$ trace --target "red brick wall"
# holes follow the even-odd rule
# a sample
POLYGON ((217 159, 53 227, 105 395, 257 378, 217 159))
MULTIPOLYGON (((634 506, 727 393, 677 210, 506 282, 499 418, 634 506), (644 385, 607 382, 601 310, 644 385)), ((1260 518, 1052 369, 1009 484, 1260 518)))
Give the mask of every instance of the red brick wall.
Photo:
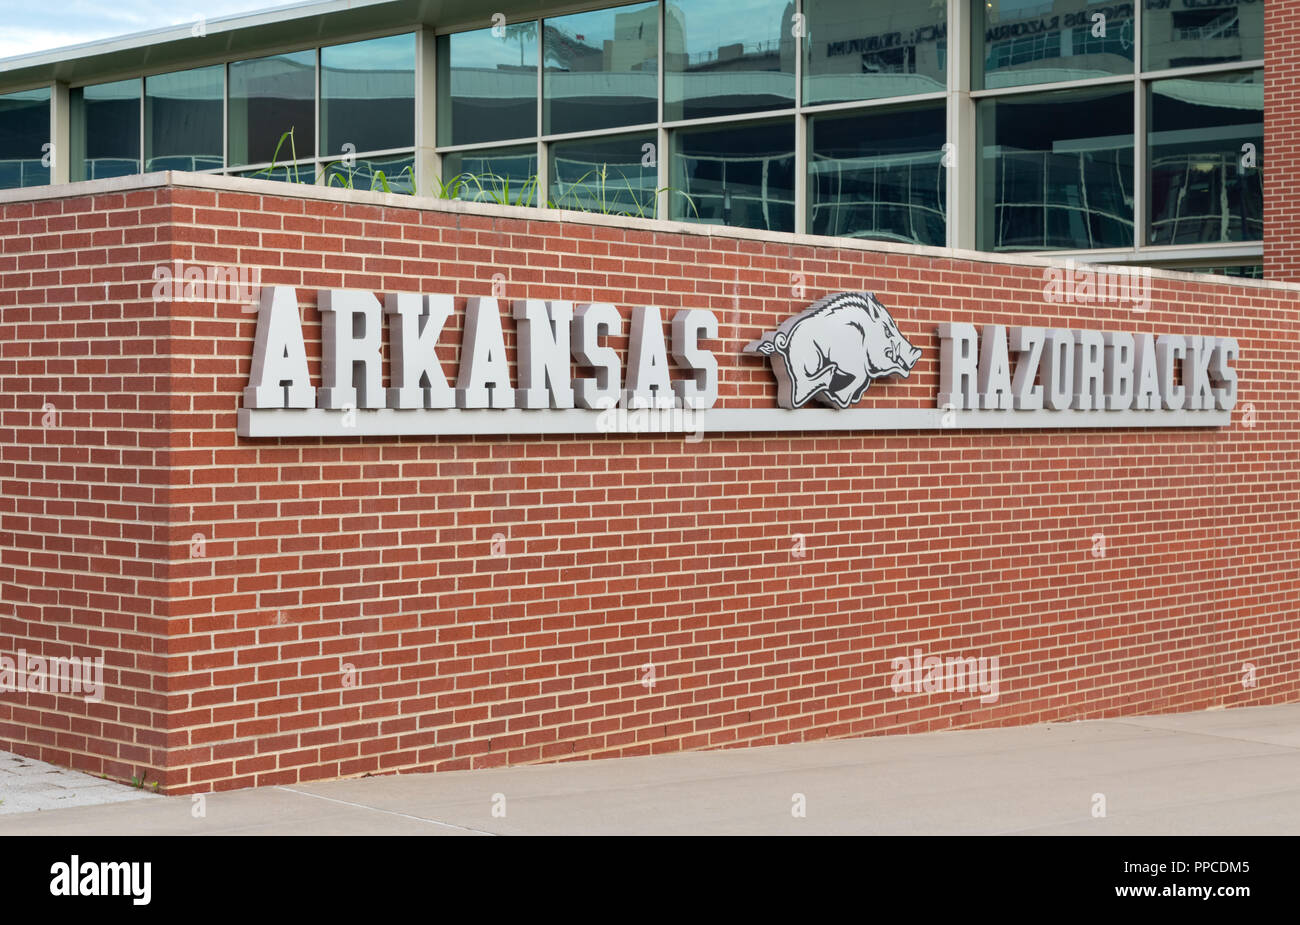
MULTIPOLYGON (((1298 292, 1286 287, 1157 277, 1150 311, 1046 303, 1042 267, 561 222, 289 197, 278 186, 244 185, 267 195, 184 187, 2 208, 2 554, 3 647, 31 637, 108 633, 122 667, 100 720, 67 718, 30 695, 0 694, 0 747, 123 776, 141 773, 173 793, 395 771, 443 769, 1295 701, 1300 694, 1297 558, 1300 549, 1298 292), (493 273, 506 276, 505 296, 613 301, 627 317, 635 304, 714 309, 721 323, 722 407, 775 403, 767 361, 737 355, 741 346, 827 291, 874 289, 925 356, 910 380, 872 386, 864 406, 934 404, 937 323, 954 321, 1233 335, 1242 343, 1240 401, 1230 429, 717 435, 692 444, 672 436, 245 439, 236 436, 236 411, 249 367, 256 317, 233 302, 150 304, 150 273, 164 252, 194 265, 256 265, 263 282, 298 286, 314 377, 319 377, 318 287, 431 292, 490 295, 493 273), (1001 699, 987 705, 965 693, 895 694, 890 660, 919 648, 927 655, 1000 658, 1001 699), (40 404, 60 386, 69 406, 54 434, 38 428, 40 404), (74 245, 77 223, 106 219, 114 232, 74 245), (84 319, 56 332, 39 318, 84 319), (1245 663, 1256 666, 1257 687, 1241 684, 1245 663), (120 494, 97 511, 86 500, 120 494), (508 555, 491 555, 499 533, 508 555)), ((444 335, 443 365, 453 369, 458 330, 444 335)))
POLYGON ((169 323, 166 306, 149 302, 151 267, 170 261, 170 191, 144 190, 131 193, 0 205, 0 654, 104 658, 104 701, 88 702, 80 696, 0 691, 0 748, 122 779, 165 764, 166 701, 164 687, 169 529, 169 323))
POLYGON ((1265 232, 1264 271, 1268 279, 1300 281, 1300 216, 1297 212, 1294 179, 1300 169, 1300 2, 1269 0, 1265 8, 1265 141, 1261 159, 1264 170, 1264 228, 1265 232))

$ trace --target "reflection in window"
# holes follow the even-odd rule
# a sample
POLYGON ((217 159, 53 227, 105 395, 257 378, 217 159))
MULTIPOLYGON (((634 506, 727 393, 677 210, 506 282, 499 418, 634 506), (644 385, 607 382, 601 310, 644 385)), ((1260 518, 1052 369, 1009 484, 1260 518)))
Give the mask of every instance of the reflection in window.
POLYGON ((815 234, 880 239, 941 246, 946 243, 946 171, 941 164, 946 136, 946 121, 944 104, 913 110, 874 110, 853 114, 820 114, 810 118, 809 231, 815 234))
POLYGON ((665 10, 665 119, 671 121, 793 107, 794 103, 795 41, 790 32, 795 8, 794 0, 731 0, 727 4, 711 0, 669 0, 665 10))
POLYGON ((351 152, 380 151, 413 147, 415 137, 415 35, 408 34, 324 48, 321 52, 321 135, 323 156, 334 157, 346 152, 345 145, 352 145, 351 152))
POLYGON ((341 162, 333 162, 326 166, 324 172, 327 186, 369 191, 411 194, 414 190, 414 155, 399 155, 386 158, 358 159, 351 165, 341 162))
POLYGON ((795 184, 794 121, 785 119, 775 122, 751 123, 676 130, 672 135, 671 188, 672 217, 683 220, 780 231, 794 231, 794 188, 795 184))
POLYGON ((50 168, 43 162, 50 139, 50 88, 41 88, 36 90, 0 95, 0 189, 44 185, 50 183, 50 168))
POLYGON ((269 166, 238 172, 233 175, 241 177, 299 184, 311 184, 315 182, 316 174, 316 166, 314 162, 294 163, 284 163, 278 162, 269 166))
POLYGON ((313 50, 236 62, 230 64, 229 133, 230 162, 232 166, 275 162, 284 163, 295 158, 314 157, 315 151, 316 54, 313 50), (284 137, 292 131, 291 139, 284 137))
POLYGON ((1180 266, 1176 265, 1172 268, 1188 272, 1205 273, 1239 278, 1264 279, 1264 269, 1262 264, 1239 264, 1241 265, 1217 266, 1180 266))
POLYGON ((162 170, 200 171, 222 168, 223 162, 224 66, 214 66, 148 77, 145 81, 145 172, 162 170))
POLYGON ((1143 22, 1143 68, 1148 71, 1262 59, 1263 55, 1265 0, 1253 0, 1166 4, 1162 9, 1148 1, 1143 22))
POLYGON ((625 214, 640 217, 656 217, 657 169, 654 158, 655 134, 649 132, 622 136, 585 139, 553 143, 550 148, 550 177, 549 198, 554 207, 606 213, 625 214))
POLYGON ((71 114, 70 139, 72 146, 71 179, 75 181, 107 178, 140 173, 140 115, 142 82, 138 79, 77 88, 70 91, 70 106, 71 114))
POLYGON ((988 0, 973 3, 972 24, 977 36, 983 32, 983 68, 976 67, 975 87, 995 88, 1090 78, 1133 73, 1135 32, 1132 1, 1100 4, 1093 0, 1046 0, 1028 3, 1022 0, 988 0))
POLYGON ((980 164, 979 247, 986 250, 1131 247, 1133 243, 1133 92, 1126 84, 1120 88, 1104 87, 986 99, 979 102, 980 164))
POLYGON ((946 91, 947 5, 904 0, 886 0, 869 4, 854 0, 805 0, 806 30, 804 74, 804 103, 809 105, 946 91))
POLYGON ((652 2, 544 20, 544 133, 557 134, 655 122, 657 118, 658 48, 658 2, 652 2))
POLYGON ((537 205, 537 149, 536 144, 516 147, 506 147, 474 152, 456 152, 442 156, 444 197, 469 201, 493 202, 505 205, 537 205))
POLYGON ((507 24, 499 29, 487 29, 439 36, 437 52, 439 75, 438 137, 440 145, 463 145, 537 135, 538 80, 537 63, 537 21, 507 24))
POLYGON ((1264 86, 1262 70, 1240 74, 1157 81, 1150 84, 1149 120, 1150 196, 1150 243, 1158 245, 1254 240, 1263 239, 1263 183, 1262 170, 1264 86))

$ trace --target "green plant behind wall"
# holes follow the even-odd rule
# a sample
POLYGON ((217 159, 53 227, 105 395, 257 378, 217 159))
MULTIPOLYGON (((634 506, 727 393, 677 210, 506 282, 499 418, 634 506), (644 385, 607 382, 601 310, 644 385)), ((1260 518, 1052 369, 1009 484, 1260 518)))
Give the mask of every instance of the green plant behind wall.
MULTIPOLYGON (((384 170, 359 171, 354 164, 342 161, 329 162, 309 179, 303 177, 297 158, 294 128, 290 128, 278 140, 270 166, 249 176, 255 178, 276 179, 276 171, 283 170, 287 182, 357 190, 357 180, 369 180, 368 191, 417 196, 422 195, 445 200, 489 202, 507 206, 524 207, 536 205, 540 179, 536 173, 522 180, 491 173, 460 173, 446 180, 435 176, 429 190, 422 192, 418 189, 413 166, 409 164, 391 179, 384 170), (290 161, 282 165, 278 158, 287 143, 290 161)), ((697 218, 699 214, 692 197, 668 186, 655 189, 647 203, 627 177, 622 177, 622 184, 610 183, 608 165, 603 164, 574 181, 566 182, 564 193, 539 205, 544 208, 560 209, 633 218, 656 218, 658 200, 663 193, 681 196, 697 218)))

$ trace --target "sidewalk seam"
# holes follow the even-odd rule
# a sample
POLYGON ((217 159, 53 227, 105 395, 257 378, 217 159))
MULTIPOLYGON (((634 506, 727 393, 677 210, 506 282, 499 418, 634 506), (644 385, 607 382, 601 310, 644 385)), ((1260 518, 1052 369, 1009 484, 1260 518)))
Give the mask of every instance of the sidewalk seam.
POLYGON ((1272 742, 1256 738, 1244 738, 1239 735, 1230 735, 1208 731, 1157 725, 1149 725, 1135 721, 1138 718, 1126 718, 1118 717, 1105 721, 1112 723, 1154 731, 1160 731, 1202 737, 1209 737, 1257 745, 1266 745, 1293 751, 1300 750, 1300 745, 1272 742))
POLYGON ((497 834, 487 831, 440 821, 397 811, 387 810, 365 804, 348 801, 294 789, 286 786, 277 786, 275 789, 338 804, 384 814, 395 816, 475 834, 493 836, 497 834))

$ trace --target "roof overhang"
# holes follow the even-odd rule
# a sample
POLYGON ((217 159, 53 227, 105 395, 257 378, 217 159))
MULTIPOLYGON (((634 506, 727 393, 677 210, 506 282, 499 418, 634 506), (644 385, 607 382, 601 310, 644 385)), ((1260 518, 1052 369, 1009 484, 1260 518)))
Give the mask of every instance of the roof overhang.
MULTIPOLYGON (((200 30, 196 21, 154 30, 0 60, 0 93, 56 82, 80 84, 195 67, 215 62, 386 34, 423 26, 438 28, 487 28, 493 24, 481 0, 313 0, 288 6, 204 21, 200 30)), ((495 0, 490 9, 514 21, 556 12, 610 5, 590 2, 540 2, 536 0, 495 0)))

